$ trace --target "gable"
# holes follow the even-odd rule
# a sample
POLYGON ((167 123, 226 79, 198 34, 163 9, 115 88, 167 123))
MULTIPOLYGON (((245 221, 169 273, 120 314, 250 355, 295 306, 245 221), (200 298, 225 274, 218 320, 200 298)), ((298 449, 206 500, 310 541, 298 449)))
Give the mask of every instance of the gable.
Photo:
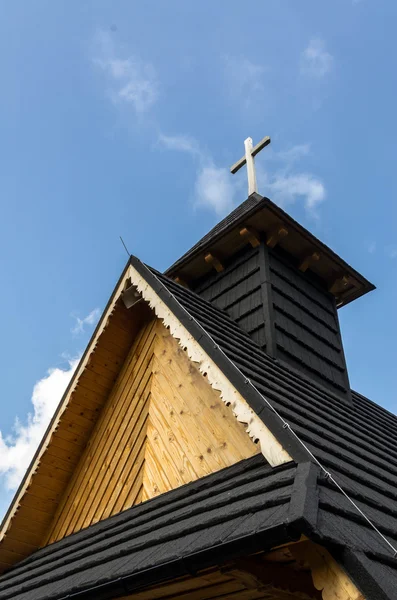
POLYGON ((275 466, 290 461, 292 457, 283 446, 284 442, 290 447, 290 437, 286 431, 271 420, 271 429, 256 413, 249 400, 253 392, 238 370, 219 361, 219 350, 203 329, 199 329, 180 304, 173 302, 172 309, 168 305, 168 293, 157 277, 153 277, 144 265, 132 259, 126 266, 70 383, 56 410, 47 430, 1 525, 0 536, 0 570, 4 570, 31 554, 47 540, 54 526, 54 518, 65 501, 65 492, 69 487, 95 428, 139 330, 156 315, 169 331, 179 350, 209 384, 233 417, 245 430, 246 437, 254 441, 271 466, 275 466))
POLYGON ((50 530, 48 544, 143 501, 197 479, 258 453, 259 449, 245 433, 244 426, 235 419, 230 409, 224 405, 217 393, 189 359, 161 322, 156 318, 143 327, 132 347, 88 444, 62 500, 50 530))

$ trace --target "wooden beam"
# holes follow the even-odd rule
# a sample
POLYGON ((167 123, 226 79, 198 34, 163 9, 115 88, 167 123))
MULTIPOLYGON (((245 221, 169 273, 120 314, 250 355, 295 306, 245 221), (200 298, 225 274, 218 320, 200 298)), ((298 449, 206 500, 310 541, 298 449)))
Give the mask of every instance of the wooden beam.
POLYGON ((188 289, 189 289, 189 285, 188 284, 184 279, 179 277, 180 276, 176 276, 175 278, 174 276, 174 281, 178 284, 188 289))
POLYGON ((307 541, 291 546, 291 552, 295 558, 299 561, 309 565, 314 585, 317 590, 321 591, 323 600, 365 600, 364 596, 357 588, 350 578, 333 558, 326 549, 310 541, 307 541))
POLYGON ((212 266, 217 272, 222 272, 224 269, 224 267, 220 260, 217 257, 210 253, 207 253, 204 258, 205 258, 205 262, 206 262, 212 266))
POLYGON ((288 230, 283 226, 279 226, 268 235, 266 243, 268 247, 273 248, 275 247, 280 240, 284 237, 288 235, 288 230))
POLYGON ((229 575, 237 580, 248 589, 273 592, 272 598, 287 597, 296 597, 294 593, 299 593, 299 598, 310 598, 314 600, 322 600, 321 593, 314 588, 311 577, 310 572, 306 571, 298 571, 290 568, 286 565, 267 564, 261 557, 248 557, 237 560, 228 567, 221 568, 221 572, 229 575))
POLYGON ((329 292, 335 295, 339 294, 346 288, 349 283, 349 278, 347 275, 343 275, 343 276, 336 279, 330 287, 329 292))
POLYGON ((247 240, 251 245, 254 248, 259 246, 260 244, 260 237, 258 232, 254 229, 250 227, 243 227, 240 231, 240 236, 247 240))
POLYGON ((307 269, 314 263, 320 260, 320 254, 317 252, 313 252, 313 253, 305 257, 300 264, 298 268, 302 272, 306 272, 307 269))

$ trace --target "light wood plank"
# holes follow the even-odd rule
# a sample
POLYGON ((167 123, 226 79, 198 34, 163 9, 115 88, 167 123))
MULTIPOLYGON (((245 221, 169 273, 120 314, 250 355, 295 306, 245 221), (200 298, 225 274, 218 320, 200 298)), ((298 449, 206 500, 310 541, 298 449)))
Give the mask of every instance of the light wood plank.
MULTIPOLYGON (((87 448, 76 469, 53 523, 48 541, 54 541, 140 502, 230 465, 260 451, 246 433, 243 425, 237 422, 230 408, 226 407, 219 396, 159 320, 151 320, 137 336, 92 433, 87 448)), ((73 415, 84 417, 76 409, 73 415)), ((86 415, 93 418, 88 409, 86 415)))

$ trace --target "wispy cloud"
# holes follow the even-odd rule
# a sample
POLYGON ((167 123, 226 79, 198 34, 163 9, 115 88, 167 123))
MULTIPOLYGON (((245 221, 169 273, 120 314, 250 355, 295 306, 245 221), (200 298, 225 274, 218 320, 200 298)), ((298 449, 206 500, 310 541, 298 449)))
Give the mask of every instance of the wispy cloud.
POLYGON ((268 151, 268 167, 266 171, 258 160, 257 169, 257 179, 261 190, 275 202, 284 208, 297 202, 301 202, 310 217, 319 218, 318 207, 326 199, 326 189, 320 178, 305 170, 299 169, 299 162, 309 156, 311 152, 311 147, 310 143, 306 143, 293 146, 284 150, 268 151))
POLYGON ((262 65, 253 62, 245 57, 233 57, 228 55, 224 57, 224 73, 228 89, 232 96, 242 101, 244 108, 250 107, 254 101, 258 101, 258 96, 261 96, 265 89, 264 82, 264 75, 266 68, 262 65))
POLYGON ((318 217, 318 206, 325 200, 326 194, 325 187, 320 179, 309 173, 294 173, 284 169, 269 176, 261 177, 264 182, 263 188, 268 190, 267 194, 271 197, 274 202, 284 207, 295 203, 300 200, 302 201, 307 213, 313 217, 318 217))
POLYGON ((323 78, 333 67, 334 59, 332 55, 326 50, 324 41, 319 38, 312 38, 303 52, 302 51, 300 69, 302 74, 319 79, 323 78))
POLYGON ((222 216, 233 207, 236 190, 230 178, 230 174, 226 168, 216 166, 211 156, 201 148, 198 142, 190 136, 183 135, 169 136, 160 133, 158 141, 160 146, 170 150, 185 152, 191 155, 195 161, 197 166, 196 177, 194 188, 194 205, 213 209, 217 215, 222 216))
POLYGON ((291 165, 297 161, 310 154, 311 150, 311 145, 308 143, 304 144, 296 145, 286 150, 277 151, 272 154, 276 159, 281 160, 285 162, 290 165, 291 165))
POLYGON ((161 133, 158 138, 158 144, 161 146, 171 150, 186 152, 194 156, 196 156, 201 160, 204 158, 203 153, 200 148, 198 143, 195 139, 191 137, 186 135, 182 135, 168 136, 161 133))
MULTIPOLYGON (((313 217, 318 217, 318 206, 325 200, 326 192, 323 182, 311 173, 298 171, 295 163, 310 154, 310 144, 301 144, 282 151, 269 153, 271 168, 267 172, 257 163, 257 175, 259 188, 264 194, 268 195, 277 203, 282 206, 302 201, 308 214, 313 217)), ((196 206, 212 209, 220 216, 232 209, 235 204, 238 194, 242 194, 242 178, 232 178, 228 168, 217 166, 210 155, 202 150, 198 142, 192 137, 183 135, 175 136, 160 135, 159 144, 170 150, 176 150, 189 153, 197 163, 196 179, 194 184, 196 206)))
POLYGON ((373 241, 368 244, 368 253, 373 254, 375 253, 376 249, 376 243, 377 242, 373 241))
POLYGON ((86 316, 82 318, 74 314, 70 315, 75 319, 76 322, 74 326, 71 330, 72 334, 76 336, 80 334, 85 332, 86 325, 91 327, 96 324, 100 315, 100 308, 95 308, 86 316))
POLYGON ((37 382, 34 386, 31 400, 33 411, 28 416, 24 424, 16 417, 12 435, 4 436, 0 433, 0 482, 2 479, 7 490, 16 490, 41 440, 59 402, 77 366, 79 358, 68 360, 68 366, 66 370, 57 368, 49 369, 46 376, 37 382))
POLYGON ((195 184, 195 190, 196 202, 198 206, 214 209, 218 215, 223 215, 232 209, 235 202, 236 188, 231 180, 229 171, 225 168, 217 167, 214 165, 208 165, 201 168, 198 173, 195 184))
POLYGON ((396 259, 397 257, 397 245, 390 245, 385 248, 385 249, 387 256, 392 259, 396 259))
POLYGON ((155 69, 152 64, 143 60, 137 55, 122 56, 120 50, 116 48, 111 36, 108 32, 100 31, 96 34, 95 45, 95 55, 93 62, 106 75, 109 96, 116 105, 121 104, 131 106, 137 114, 145 113, 154 105, 158 97, 158 81, 155 69))

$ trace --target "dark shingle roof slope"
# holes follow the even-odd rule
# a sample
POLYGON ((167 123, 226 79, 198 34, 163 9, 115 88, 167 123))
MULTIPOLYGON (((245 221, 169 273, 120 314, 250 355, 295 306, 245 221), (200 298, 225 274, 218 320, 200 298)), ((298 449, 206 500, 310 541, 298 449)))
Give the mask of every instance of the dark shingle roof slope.
POLYGON ((293 462, 274 469, 268 465, 262 455, 257 455, 209 476, 164 494, 69 536, 36 552, 0 578, 0 600, 65 600, 70 597, 103 600, 132 593, 146 586, 193 573, 203 568, 295 540, 303 534, 333 551, 337 558, 349 567, 352 578, 368 600, 394 600, 397 587, 397 570, 386 556, 377 536, 371 531, 364 533, 353 512, 342 495, 334 491, 317 466, 309 462, 297 465, 293 462), (348 542, 349 553, 345 558, 343 551, 348 542), (386 587, 382 584, 384 576, 387 581, 386 587))
MULTIPOLYGON (((228 376, 269 428, 297 462, 309 460, 308 454, 289 431, 285 430, 263 400, 263 395, 287 422, 316 457, 334 476, 343 488, 395 547, 397 547, 397 417, 359 394, 352 391, 352 406, 347 405, 312 381, 298 375, 268 356, 228 315, 193 292, 177 284, 166 276, 151 270, 133 258, 133 263, 155 285, 164 286, 169 293, 162 298, 184 323, 186 327, 228 376), (185 315, 191 315, 210 337, 208 341, 200 328, 185 315), (253 383, 257 390, 247 389, 247 378, 253 383), (215 349, 212 339, 228 358, 215 349)), ((335 503, 330 500, 333 492, 329 490, 320 496, 320 500, 340 519, 330 538, 346 542, 346 548, 353 547, 354 536, 360 534, 363 548, 371 556, 389 560, 393 552, 369 526, 348 501, 335 503), (335 533, 340 528, 339 538, 335 533)), ((392 559, 392 567, 397 574, 397 561, 392 559)), ((324 534, 328 524, 324 521, 324 534)))
POLYGON ((293 529, 288 533, 285 525, 291 512, 291 498, 297 469, 293 463, 274 469, 267 465, 260 454, 219 472, 160 496, 96 524, 38 551, 0 578, 0 600, 55 600, 81 593, 86 598, 114 598, 117 591, 125 595, 145 583, 187 574, 187 569, 197 568, 204 560, 216 562, 216 555, 220 545, 231 554, 255 551, 255 537, 258 549, 297 538, 298 534, 293 529), (212 550, 212 556, 204 558, 212 550))

